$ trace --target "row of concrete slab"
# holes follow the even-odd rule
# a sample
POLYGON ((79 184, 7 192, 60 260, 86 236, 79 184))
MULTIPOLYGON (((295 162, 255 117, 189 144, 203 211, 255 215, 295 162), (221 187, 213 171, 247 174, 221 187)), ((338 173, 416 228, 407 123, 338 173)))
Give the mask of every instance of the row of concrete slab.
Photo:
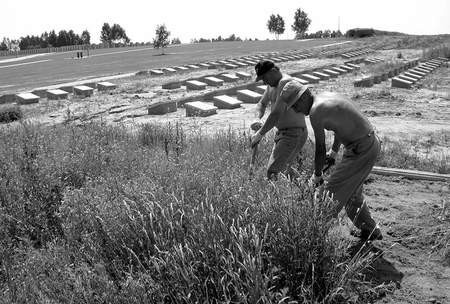
MULTIPOLYGON (((186 110, 186 116, 198 116, 203 117, 212 115, 217 113, 217 109, 232 109, 239 108, 242 103, 257 103, 261 98, 268 86, 250 83, 237 88, 231 88, 209 93, 202 97, 196 97, 197 100, 190 100, 179 104, 177 101, 172 101, 154 104, 148 107, 148 115, 161 115, 177 111, 178 106, 183 106, 186 110)), ((322 80, 327 80, 358 69, 361 67, 352 63, 348 63, 342 65, 328 66, 323 68, 306 71, 302 71, 291 73, 290 75, 304 85, 317 83, 322 80)))
POLYGON ((365 55, 374 51, 374 50, 368 48, 364 48, 359 50, 344 52, 346 53, 341 54, 342 57, 347 59, 351 58, 365 55))
POLYGON ((391 87, 404 88, 411 88, 413 84, 414 84, 420 80, 428 74, 432 72, 437 68, 442 66, 443 64, 447 62, 447 58, 437 58, 435 59, 431 59, 419 64, 413 67, 409 67, 400 74, 392 78, 391 83, 391 87))
POLYGON ((117 85, 110 82, 100 82, 96 83, 90 83, 85 85, 73 86, 64 86, 56 89, 52 89, 46 90, 47 89, 38 90, 32 91, 34 92, 15 94, 15 101, 19 104, 27 104, 38 103, 41 98, 46 98, 49 100, 60 100, 67 99, 69 94, 72 93, 76 96, 81 97, 88 97, 94 94, 94 89, 97 89, 99 91, 105 91, 117 88, 117 85))

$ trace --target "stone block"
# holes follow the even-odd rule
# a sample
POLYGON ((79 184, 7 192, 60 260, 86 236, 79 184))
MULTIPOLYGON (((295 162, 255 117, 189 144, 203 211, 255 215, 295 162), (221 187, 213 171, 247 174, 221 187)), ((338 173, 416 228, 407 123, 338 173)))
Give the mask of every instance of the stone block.
POLYGON ((203 82, 201 82, 197 80, 189 80, 185 82, 186 88, 189 90, 202 90, 206 88, 207 84, 203 82))
POLYGON ((177 71, 176 69, 172 68, 168 67, 170 68, 162 68, 161 70, 165 73, 169 74, 176 73, 177 71))
POLYGON ((203 82, 211 86, 222 86, 224 82, 223 80, 212 76, 208 77, 206 77, 202 79, 202 83, 203 82))
POLYGON ((297 75, 297 78, 303 79, 307 81, 309 82, 307 83, 318 83, 320 80, 320 78, 312 75, 310 74, 299 74, 301 75, 297 75))
POLYGON ((424 76, 420 76, 409 72, 410 71, 405 71, 403 74, 406 76, 416 79, 416 81, 421 79, 424 76))
POLYGON ((81 86, 74 86, 73 89, 73 93, 77 96, 84 97, 88 97, 92 95, 94 90, 93 88, 83 85, 79 85, 81 86))
POLYGON ((431 73, 430 72, 430 71, 426 69, 424 69, 420 67, 415 67, 414 70, 417 71, 421 72, 425 74, 431 73))
POLYGON ((235 75, 242 79, 250 79, 252 78, 251 74, 250 74, 246 72, 239 71, 235 73, 235 75))
POLYGON ((186 67, 190 68, 191 69, 200 69, 200 67, 196 65, 187 65, 186 67))
POLYGON ((425 62, 427 63, 423 63, 422 65, 429 68, 433 69, 433 70, 439 67, 441 65, 433 64, 435 63, 425 62))
POLYGON ((238 90, 237 93, 237 99, 240 100, 245 103, 258 103, 262 96, 262 94, 246 89, 242 90, 238 90))
POLYGON ((425 66, 425 65, 422 64, 417 67, 418 68, 422 69, 424 70, 429 72, 427 73, 430 73, 434 71, 434 68, 425 66))
POLYGON ((54 89, 52 90, 48 90, 46 91, 47 95, 46 97, 50 100, 54 100, 67 99, 69 93, 65 91, 58 89, 54 89))
POLYGON ((348 71, 343 69, 339 67, 334 67, 330 68, 330 69, 340 73, 341 74, 347 73, 348 71))
POLYGON ((408 82, 415 83, 417 81, 416 78, 413 78, 403 74, 401 74, 397 76, 399 78, 403 80, 410 81, 408 82))
POLYGON ((46 98, 47 96, 47 90, 45 89, 37 89, 39 90, 35 90, 31 92, 31 93, 40 97, 41 98, 46 98))
POLYGON ((341 74, 338 72, 334 71, 330 69, 324 69, 323 72, 327 74, 331 77, 334 78, 339 76, 341 74))
POLYGON ((165 89, 169 89, 169 90, 173 89, 177 89, 181 87, 181 82, 177 81, 173 82, 171 82, 163 84, 162 83, 162 88, 165 89))
POLYGON ((210 62, 208 63, 209 65, 208 69, 216 69, 220 67, 221 66, 223 65, 217 62, 210 62))
POLYGON ((229 63, 227 63, 222 66, 226 69, 234 69, 239 67, 235 64, 229 63))
POLYGON ((186 116, 188 117, 195 116, 204 117, 213 115, 217 113, 217 107, 213 105, 200 101, 192 101, 194 102, 189 102, 184 104, 184 106, 186 110, 186 116))
POLYGON ((202 68, 209 68, 212 66, 209 64, 205 63, 201 63, 198 65, 202 68))
POLYGON ((59 89, 63 90, 69 93, 73 93, 75 91, 73 90, 74 86, 61 86, 63 87, 59 87, 59 89))
POLYGON ((226 73, 224 74, 222 74, 216 75, 216 77, 225 81, 226 82, 234 82, 240 80, 238 79, 240 78, 235 75, 230 74, 226 73))
POLYGON ((300 84, 304 85, 308 85, 309 83, 308 81, 297 77, 291 77, 294 79, 300 83, 300 84))
POLYGON ((414 69, 409 69, 408 72, 419 76, 423 77, 427 75, 428 74, 417 70, 415 69, 417 68, 412 68, 414 69))
POLYGON ((276 63, 282 62, 282 60, 281 59, 277 57, 272 57, 274 58, 270 58, 270 60, 276 63))
POLYGON ((189 71, 189 68, 182 66, 175 66, 174 69, 180 72, 185 72, 189 71))
POLYGON ((176 112, 177 110, 177 102, 175 101, 170 101, 168 102, 162 102, 151 105, 148 108, 148 114, 151 115, 161 115, 166 114, 172 112, 176 112))
POLYGON ((316 77, 318 77, 322 80, 326 80, 330 79, 330 75, 320 72, 313 72, 312 75, 316 77))
POLYGON ((156 69, 148 71, 150 72, 150 75, 155 75, 159 76, 160 75, 164 75, 164 72, 161 70, 156 69))
POLYGON ((338 67, 349 72, 353 71, 354 69, 352 67, 345 65, 341 65, 338 67))
POLYGON ((98 91, 103 91, 112 90, 117 88, 117 85, 113 83, 109 82, 99 82, 98 84, 97 82, 97 87, 98 91))
POLYGON ((373 78, 374 77, 367 76, 362 78, 354 80, 354 86, 357 87, 372 87, 374 83, 373 78))
POLYGON ((16 102, 23 105, 26 104, 38 103, 40 98, 40 97, 32 93, 18 93, 20 94, 16 94, 16 102))
POLYGON ((348 66, 352 68, 358 70, 356 69, 360 69, 360 66, 352 63, 346 63, 346 66, 348 66))
POLYGON ((267 86, 265 85, 258 85, 260 86, 256 86, 254 89, 255 92, 262 94, 264 94, 267 88, 267 86))
POLYGON ((400 79, 402 78, 394 77, 391 81, 391 86, 393 87, 402 88, 406 88, 408 89, 412 87, 412 83, 406 80, 400 79))
POLYGON ((219 96, 214 96, 213 99, 214 106, 218 107, 220 109, 232 109, 239 108, 241 105, 242 103, 243 102, 233 97, 226 95, 221 95, 219 96))

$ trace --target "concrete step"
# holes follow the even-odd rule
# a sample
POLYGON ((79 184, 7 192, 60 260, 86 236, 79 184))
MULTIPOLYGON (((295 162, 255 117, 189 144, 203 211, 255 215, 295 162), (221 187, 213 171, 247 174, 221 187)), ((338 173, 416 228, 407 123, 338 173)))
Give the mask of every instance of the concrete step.
POLYGON ((237 93, 237 99, 242 101, 245 103, 258 103, 262 96, 262 94, 246 89, 242 90, 238 90, 237 93))
POLYGON ((322 80, 326 80, 330 79, 330 76, 327 74, 320 72, 313 72, 312 74, 313 76, 318 77, 322 80))
POLYGON ((202 81, 211 86, 222 86, 224 82, 225 81, 216 77, 210 76, 211 77, 206 77, 202 79, 202 81))
POLYGON ((110 82, 105 82, 107 81, 103 82, 97 83, 97 87, 98 91, 103 91, 112 90, 117 88, 117 85, 110 82))
POLYGON ((160 75, 164 75, 164 72, 161 70, 153 69, 155 70, 151 70, 149 71, 150 75, 155 75, 159 76, 160 75))
POLYGON ((168 67, 170 68, 162 68, 161 70, 165 73, 169 74, 176 73, 177 71, 176 69, 172 68, 168 67))
POLYGON ((312 75, 310 74, 299 74, 301 75, 297 75, 297 78, 303 79, 307 81, 309 82, 307 83, 318 83, 320 80, 320 78, 312 75))
POLYGON ((177 110, 177 102, 175 101, 170 101, 168 102, 163 102, 154 104, 149 106, 148 109, 148 114, 151 115, 163 115, 172 112, 176 112, 177 110))
POLYGON ((189 117, 196 116, 201 117, 205 117, 213 115, 217 113, 217 107, 208 103, 207 103, 200 101, 192 101, 194 102, 189 102, 184 104, 184 108, 186 109, 186 116, 189 117))
POLYGON ((203 82, 196 80, 189 80, 185 82, 186 88, 189 90, 202 90, 206 88, 207 84, 203 82))
POLYGON ((17 103, 23 105, 27 104, 38 103, 40 98, 39 96, 32 93, 18 93, 20 94, 16 94, 15 98, 16 98, 17 103))
POLYGON ((413 78, 403 74, 401 74, 397 76, 399 78, 403 80, 409 81, 409 82, 413 83, 417 82, 417 79, 415 78, 413 78))
POLYGON ((81 86, 75 86, 73 87, 73 91, 74 95, 84 97, 88 97, 92 95, 94 90, 93 88, 83 85, 79 85, 81 86))
POLYGON ((162 85, 162 89, 169 89, 167 90, 177 89, 181 87, 181 82, 177 81, 173 82, 171 82, 163 84, 162 85))
POLYGON ((67 99, 69 93, 65 91, 58 89, 51 89, 53 90, 48 90, 46 91, 47 95, 47 98, 50 100, 54 100, 67 99))
POLYGON ((395 77, 393 79, 392 77, 391 85, 392 87, 401 88, 407 88, 407 89, 411 88, 413 83, 406 80, 400 79, 402 78, 395 77))
POLYGON ((226 74, 221 74, 214 76, 217 78, 221 79, 225 82, 234 82, 239 80, 239 76, 238 78, 236 75, 225 73, 226 74))
POLYGON ((329 75, 330 75, 330 77, 334 78, 339 76, 341 74, 338 72, 334 71, 330 69, 324 69, 323 72, 329 75))
POLYGON ((374 81, 373 77, 369 76, 365 76, 367 77, 360 78, 355 80, 354 82, 354 86, 357 87, 372 87, 374 83, 374 81))
POLYGON ((242 103, 243 102, 233 97, 226 95, 220 95, 218 96, 214 96, 213 99, 214 106, 218 107, 220 109, 232 109, 239 108, 241 105, 242 103))
POLYGON ((234 74, 241 79, 251 79, 252 76, 250 76, 252 75, 246 72, 238 71, 234 74))

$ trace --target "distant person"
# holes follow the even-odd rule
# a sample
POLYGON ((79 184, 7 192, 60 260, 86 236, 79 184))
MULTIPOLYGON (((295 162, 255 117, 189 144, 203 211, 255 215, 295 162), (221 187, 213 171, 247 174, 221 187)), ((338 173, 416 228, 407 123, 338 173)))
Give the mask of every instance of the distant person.
MULTIPOLYGON (((314 171, 309 182, 316 187, 324 182, 322 174, 325 163, 333 164, 341 144, 345 146, 342 159, 337 165, 325 184, 325 188, 333 197, 336 203, 329 214, 335 218, 344 206, 348 216, 360 231, 354 234, 364 240, 382 240, 382 234, 372 217, 362 194, 363 184, 373 167, 380 150, 380 142, 371 124, 353 104, 349 98, 335 93, 326 92, 313 96, 309 90, 305 90, 295 103, 291 104, 287 103, 278 106, 283 110, 292 109, 309 117, 315 136, 315 148, 314 171), (334 132, 334 139, 331 149, 326 154, 325 129, 334 132)), ((260 140, 261 135, 252 137, 252 145, 256 144, 260 140)), ((274 123, 273 119, 270 124, 266 121, 265 130, 270 129, 274 123)))
POLYGON ((281 73, 279 68, 271 61, 266 60, 258 62, 255 67, 257 77, 256 81, 262 80, 267 87, 265 92, 256 107, 256 115, 260 120, 264 115, 266 108, 270 103, 271 107, 271 111, 268 117, 260 129, 255 134, 252 138, 252 147, 256 146, 264 135, 275 126, 277 130, 275 141, 268 163, 267 174, 268 179, 276 180, 279 172, 284 172, 287 176, 291 177, 295 176, 292 164, 296 161, 307 138, 307 131, 304 114, 286 106, 296 101, 307 88, 291 77, 281 73))

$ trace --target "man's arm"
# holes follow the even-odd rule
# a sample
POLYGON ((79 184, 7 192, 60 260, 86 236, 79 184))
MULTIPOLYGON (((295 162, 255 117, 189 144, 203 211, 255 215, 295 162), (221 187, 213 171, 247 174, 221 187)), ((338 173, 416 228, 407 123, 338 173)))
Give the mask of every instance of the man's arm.
POLYGON ((257 116, 260 120, 263 117, 267 106, 270 101, 269 98, 269 92, 268 94, 269 89, 267 87, 263 95, 259 101, 256 106, 256 118, 257 116))
POLYGON ((340 148, 341 142, 338 137, 337 137, 335 133, 334 135, 334 139, 333 144, 331 150, 335 152, 338 152, 340 148))
POLYGON ((263 136, 275 126, 279 119, 282 114, 286 109, 287 108, 286 103, 282 97, 278 97, 272 110, 268 117, 261 128, 259 132, 263 136))

